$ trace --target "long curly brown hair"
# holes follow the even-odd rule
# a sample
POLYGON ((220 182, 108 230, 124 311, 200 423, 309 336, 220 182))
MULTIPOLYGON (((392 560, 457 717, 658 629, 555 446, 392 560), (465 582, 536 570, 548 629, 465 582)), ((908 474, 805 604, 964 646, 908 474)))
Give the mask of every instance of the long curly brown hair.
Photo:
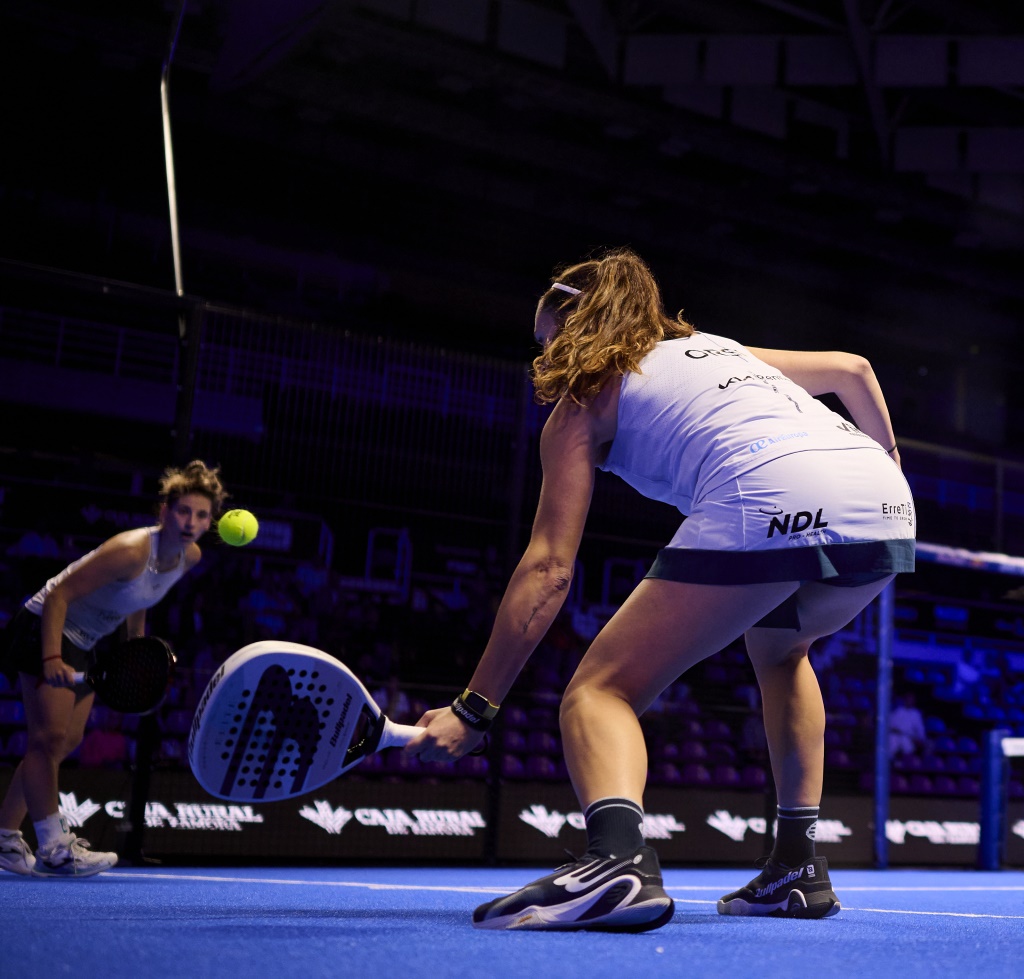
POLYGON ((202 460, 194 460, 181 468, 168 467, 164 472, 160 482, 160 502, 172 507, 180 497, 193 493, 205 496, 210 499, 212 512, 215 517, 219 516, 224 502, 228 495, 219 477, 220 469, 208 467, 202 460))
POLYGON ((549 313, 560 327, 543 353, 533 361, 532 376, 538 403, 550 403, 565 397, 580 404, 595 396, 609 377, 630 372, 640 373, 640 361, 661 340, 690 336, 695 328, 678 314, 674 319, 665 313, 659 286, 645 262, 629 248, 616 248, 599 257, 561 268, 538 303, 537 314, 549 313), (555 287, 554 282, 580 291, 578 295, 555 287))

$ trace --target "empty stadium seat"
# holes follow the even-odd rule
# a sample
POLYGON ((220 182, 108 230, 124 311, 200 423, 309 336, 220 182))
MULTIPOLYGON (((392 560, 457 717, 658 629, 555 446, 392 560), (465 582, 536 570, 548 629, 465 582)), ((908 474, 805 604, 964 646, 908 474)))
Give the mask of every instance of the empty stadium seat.
POLYGON ((25 723, 24 705, 20 699, 4 699, 0 701, 0 725, 13 726, 19 726, 25 723))
POLYGON ((680 770, 674 763, 661 761, 655 764, 650 772, 651 780, 657 783, 669 785, 678 784, 682 784, 682 775, 680 770))
POLYGON ((479 755, 466 755, 456 761, 452 767, 454 774, 475 778, 483 777, 487 775, 489 770, 489 763, 486 757, 479 755))
POLYGON ((501 776, 508 778, 523 778, 525 775, 525 767, 522 761, 518 756, 511 754, 504 754, 501 760, 501 776))
POLYGON ((521 730, 513 728, 506 728, 502 735, 502 747, 508 751, 515 753, 525 753, 527 749, 527 743, 525 734, 521 730))
POLYGON ((706 760, 708 756, 707 749, 703 742, 697 741, 685 741, 680 746, 679 757, 686 761, 702 761, 706 760))
POLYGON ((737 757, 737 753, 734 747, 730 744, 723 742, 712 742, 706 746, 707 758, 709 763, 720 764, 731 764, 735 763, 737 757))
POLYGON ((704 726, 704 739, 710 741, 732 741, 734 736, 732 729, 728 723, 719 719, 711 719, 706 722, 704 726))
POLYGON ((766 771, 763 767, 755 765, 747 765, 740 771, 741 787, 751 789, 762 789, 766 787, 768 780, 766 771))
POLYGON ((739 787, 740 783, 740 776, 738 771, 735 766, 727 764, 715 765, 712 771, 712 779, 713 783, 716 787, 727 788, 739 787))
POLYGON ((525 774, 527 778, 545 780, 551 780, 559 777, 559 772, 556 763, 549 757, 542 755, 532 755, 527 758, 525 765, 525 774))
POLYGON ((705 765, 695 762, 691 762, 684 765, 681 770, 682 779, 684 785, 695 786, 708 786, 712 784, 711 773, 705 765))
POLYGON ((559 753, 560 749, 559 739, 548 730, 535 730, 528 733, 526 740, 528 753, 539 755, 553 755, 559 753))

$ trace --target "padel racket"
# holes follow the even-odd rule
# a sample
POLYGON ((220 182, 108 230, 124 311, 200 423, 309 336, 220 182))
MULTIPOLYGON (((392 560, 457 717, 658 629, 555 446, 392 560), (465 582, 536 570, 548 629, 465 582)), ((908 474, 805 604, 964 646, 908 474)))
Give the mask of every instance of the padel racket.
POLYGON ((148 714, 158 709, 166 697, 173 675, 175 656, 169 644, 157 636, 133 638, 98 653, 95 663, 85 672, 75 672, 76 682, 89 684, 106 706, 123 713, 148 714))
POLYGON ((340 661, 317 649, 299 644, 274 640, 252 643, 227 658, 208 683, 193 720, 188 743, 189 763, 197 780, 207 792, 220 798, 242 801, 276 801, 297 797, 330 782, 369 755, 384 748, 405 745, 423 732, 423 728, 390 722, 357 677, 340 661))

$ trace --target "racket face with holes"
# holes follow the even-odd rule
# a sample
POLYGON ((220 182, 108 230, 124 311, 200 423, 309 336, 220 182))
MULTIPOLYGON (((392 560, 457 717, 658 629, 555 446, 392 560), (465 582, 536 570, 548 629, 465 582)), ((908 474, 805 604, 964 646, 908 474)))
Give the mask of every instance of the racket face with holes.
POLYGON ((175 659, 172 649, 166 641, 154 636, 132 638, 103 652, 88 672, 87 679, 105 705, 117 711, 126 713, 147 714, 157 709, 165 699, 173 674, 175 659))
POLYGON ((191 727, 188 749, 189 763, 199 783, 212 795, 229 800, 259 802, 293 798, 319 788, 359 762, 364 755, 346 758, 350 746, 366 736, 380 717, 381 711, 360 681, 341 662, 315 648, 289 642, 263 641, 244 647, 229 658, 212 677, 199 704, 191 727))

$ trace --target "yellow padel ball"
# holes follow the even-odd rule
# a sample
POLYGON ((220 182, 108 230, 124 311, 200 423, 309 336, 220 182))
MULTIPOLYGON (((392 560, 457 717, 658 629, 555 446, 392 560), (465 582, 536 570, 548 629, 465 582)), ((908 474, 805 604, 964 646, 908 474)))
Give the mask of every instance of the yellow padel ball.
POLYGON ((250 511, 242 509, 233 509, 223 514, 218 523, 217 529, 222 540, 232 546, 240 546, 248 544, 257 536, 259 528, 258 520, 250 511))

